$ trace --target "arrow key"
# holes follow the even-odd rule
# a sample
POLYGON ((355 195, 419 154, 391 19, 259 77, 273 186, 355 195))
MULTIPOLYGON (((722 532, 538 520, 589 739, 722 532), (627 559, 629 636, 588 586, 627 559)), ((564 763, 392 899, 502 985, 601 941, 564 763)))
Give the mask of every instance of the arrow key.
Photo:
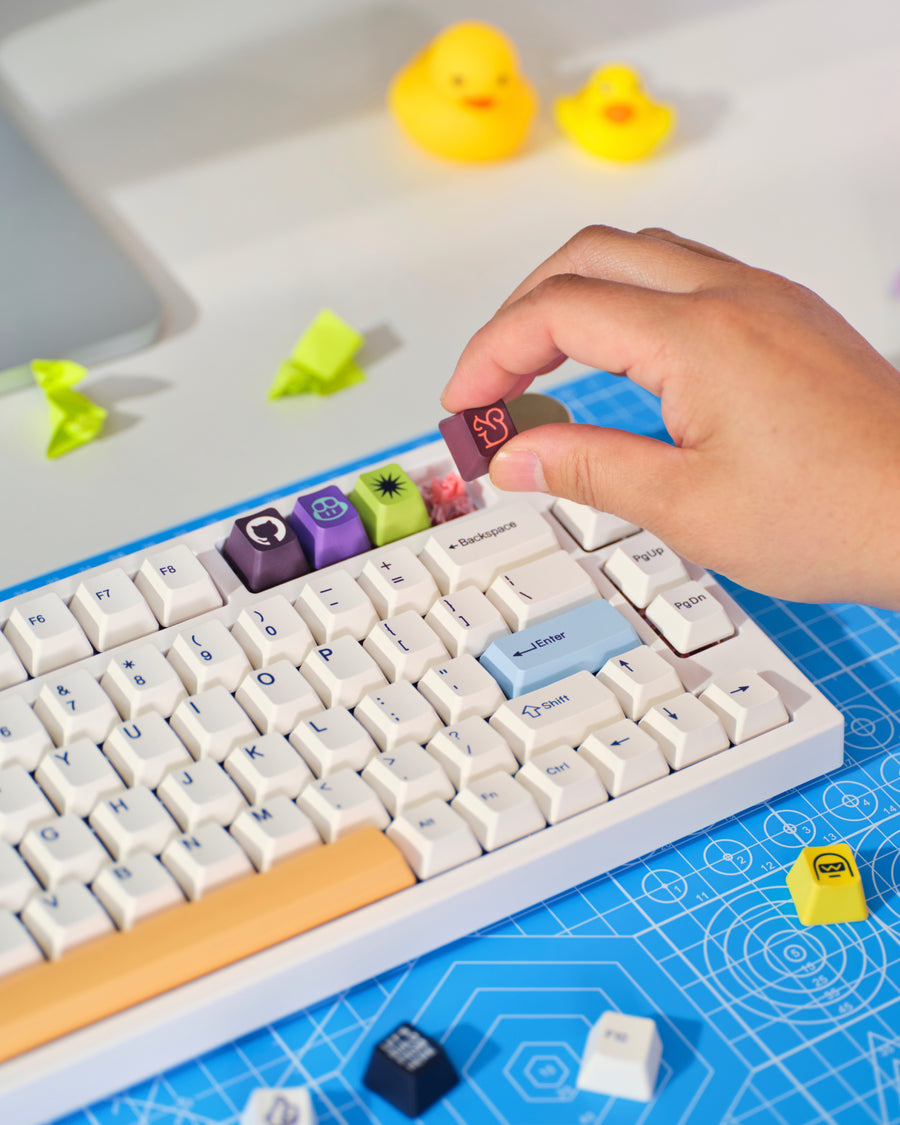
POLYGON ((669 767, 658 744, 649 734, 630 719, 623 719, 608 725, 588 735, 577 751, 578 757, 587 761, 597 771, 604 786, 613 798, 669 774, 669 767))
POLYGON ((627 716, 637 722, 654 705, 683 692, 684 688, 674 667, 659 653, 644 644, 607 661, 597 674, 597 678, 614 692, 627 716))
POLYGON ((715 678, 700 695, 700 699, 717 714, 732 743, 739 743, 788 722, 789 717, 778 691, 758 674, 751 671, 746 670, 715 678))
POLYGON ((638 725, 658 742, 671 768, 677 770, 706 758, 728 747, 729 739, 717 715, 696 697, 687 692, 650 709, 638 725))

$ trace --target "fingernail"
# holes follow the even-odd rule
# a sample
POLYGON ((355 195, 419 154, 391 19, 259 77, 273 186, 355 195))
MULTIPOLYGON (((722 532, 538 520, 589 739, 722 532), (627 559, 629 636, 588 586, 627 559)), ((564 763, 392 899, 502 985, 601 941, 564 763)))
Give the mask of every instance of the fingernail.
POLYGON ((548 488, 545 480, 541 463, 536 453, 529 450, 500 450, 492 460, 490 471, 492 481, 499 488, 511 491, 524 491, 547 492, 548 488))

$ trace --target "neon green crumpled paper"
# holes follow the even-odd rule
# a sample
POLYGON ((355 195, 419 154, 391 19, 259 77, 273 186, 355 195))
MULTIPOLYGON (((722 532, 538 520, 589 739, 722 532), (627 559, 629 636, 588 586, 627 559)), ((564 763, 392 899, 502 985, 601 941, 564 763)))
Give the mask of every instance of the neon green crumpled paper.
POLYGON ((366 379, 365 372, 352 360, 364 342, 363 336, 331 311, 326 309, 317 315, 295 346, 289 358, 281 363, 267 395, 270 399, 302 393, 330 394, 366 379))
POLYGON ((86 370, 83 366, 68 360, 33 360, 30 365, 36 382, 42 389, 49 408, 51 434, 46 453, 48 458, 56 458, 94 439, 101 431, 108 412, 71 388, 85 377, 86 370))

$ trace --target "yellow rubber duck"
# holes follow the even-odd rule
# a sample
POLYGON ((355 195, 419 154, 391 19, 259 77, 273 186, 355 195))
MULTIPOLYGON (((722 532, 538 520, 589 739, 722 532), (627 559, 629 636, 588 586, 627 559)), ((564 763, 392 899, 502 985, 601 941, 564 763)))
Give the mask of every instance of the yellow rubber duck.
POLYGON ((466 21, 449 26, 412 59, 392 80, 388 94, 388 106, 406 134, 426 151, 451 159, 474 162, 497 160, 510 156, 522 146, 538 107, 538 98, 530 82, 520 72, 516 49, 507 36, 492 25, 478 21, 466 21))
POLYGON ((621 64, 613 64, 597 69, 579 93, 558 98, 554 107, 556 120, 560 127, 571 139, 591 153, 616 160, 637 160, 649 155, 671 131, 675 122, 675 113, 672 107, 654 102, 644 92, 640 77, 633 69, 621 64))

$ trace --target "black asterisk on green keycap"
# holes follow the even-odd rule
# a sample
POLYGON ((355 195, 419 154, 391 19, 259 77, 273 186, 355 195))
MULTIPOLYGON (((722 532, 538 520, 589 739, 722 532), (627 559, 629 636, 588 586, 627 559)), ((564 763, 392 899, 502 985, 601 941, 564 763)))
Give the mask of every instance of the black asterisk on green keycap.
POLYGON ((405 483, 400 477, 389 474, 384 474, 373 481, 372 486, 381 498, 388 500, 393 498, 399 495, 405 487, 405 483))

